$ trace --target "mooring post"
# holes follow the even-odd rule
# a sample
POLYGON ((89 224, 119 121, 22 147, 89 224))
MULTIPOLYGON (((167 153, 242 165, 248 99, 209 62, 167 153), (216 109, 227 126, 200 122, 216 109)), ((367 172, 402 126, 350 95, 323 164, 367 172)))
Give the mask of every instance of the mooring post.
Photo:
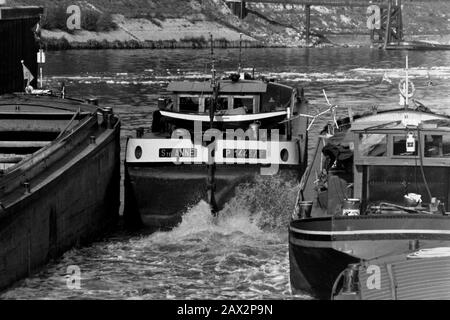
POLYGON ((310 43, 310 9, 311 5, 307 4, 306 6, 305 4, 306 23, 306 44, 309 45, 310 43))

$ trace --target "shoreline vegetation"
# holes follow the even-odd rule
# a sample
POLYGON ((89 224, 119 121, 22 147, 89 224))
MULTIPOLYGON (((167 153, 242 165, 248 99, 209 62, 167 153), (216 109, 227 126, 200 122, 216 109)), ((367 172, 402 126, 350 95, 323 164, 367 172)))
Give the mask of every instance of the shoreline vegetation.
MULTIPOLYGON (((70 42, 64 37, 60 38, 41 38, 41 46, 47 50, 51 51, 66 50, 91 49, 164 49, 205 49, 210 47, 210 42, 205 37, 191 38, 187 38, 179 40, 153 40, 140 41, 132 39, 123 41, 119 40, 115 40, 111 41, 105 40, 90 39, 85 42, 70 42)), ((213 44, 214 48, 239 48, 239 41, 233 41, 225 39, 215 39, 213 44)), ((270 47, 258 41, 242 41, 242 48, 259 48, 270 47)))
POLYGON ((322 35, 313 32, 311 36, 311 44, 306 43, 304 32, 298 31, 292 44, 288 36, 282 41, 267 41, 264 36, 256 37, 229 22, 218 20, 213 17, 202 16, 186 17, 166 17, 162 15, 153 16, 144 14, 129 16, 107 12, 89 4, 83 4, 79 30, 69 30, 68 23, 67 3, 62 3, 58 5, 46 7, 41 22, 42 32, 40 36, 40 47, 52 51, 82 49, 203 49, 211 47, 208 32, 215 33, 213 47, 218 48, 238 48, 241 44, 243 48, 286 47, 305 47, 328 46, 332 45, 322 35), (239 40, 241 32, 244 39, 239 40))
MULTIPOLYGON (((131 49, 210 49, 210 42, 206 41, 204 37, 196 38, 188 38, 180 40, 148 40, 144 41, 130 40, 115 40, 111 41, 105 40, 90 39, 85 42, 70 42, 64 37, 60 38, 41 38, 41 47, 48 51, 81 50, 131 49)), ((332 35, 333 40, 309 45, 297 46, 278 45, 274 44, 267 44, 257 41, 242 41, 242 48, 322 48, 326 47, 357 48, 381 48, 382 44, 372 44, 369 40, 369 35, 360 34, 358 35, 349 35, 345 34, 339 35, 332 35), (338 41, 334 41, 335 38, 342 38, 338 41)), ((408 39, 423 41, 440 44, 450 44, 450 35, 410 35, 408 39)), ((225 39, 216 39, 213 46, 218 49, 239 48, 240 44, 239 41, 233 41, 225 39)))

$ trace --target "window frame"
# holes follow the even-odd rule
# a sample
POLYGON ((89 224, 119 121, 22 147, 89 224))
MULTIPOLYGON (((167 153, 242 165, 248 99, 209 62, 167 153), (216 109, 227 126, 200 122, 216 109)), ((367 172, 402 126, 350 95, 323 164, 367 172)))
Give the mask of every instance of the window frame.
MULTIPOLYGON (((198 113, 201 108, 202 102, 202 96, 197 95, 193 94, 180 94, 178 95, 177 96, 177 108, 178 112, 188 112, 188 110, 181 110, 181 98, 198 98, 199 100, 199 104, 198 108, 196 112, 198 113)), ((195 111, 190 111, 189 109, 189 112, 193 112, 195 111)))
POLYGON ((357 143, 355 145, 354 149, 354 153, 357 153, 358 157, 364 159, 378 159, 389 158, 390 156, 390 151, 389 134, 382 132, 358 132, 356 136, 357 143), (360 136, 364 134, 373 134, 384 135, 386 139, 386 154, 383 156, 362 156, 360 152, 360 141, 361 143, 360 136))
MULTIPOLYGON (((354 140, 353 138, 354 148, 354 166, 379 165, 394 165, 401 166, 405 165, 412 166, 419 164, 420 161, 419 152, 422 153, 424 166, 450 166, 450 157, 425 157, 425 135, 446 135, 450 136, 450 131, 438 130, 420 130, 420 143, 421 149, 416 156, 403 156, 393 155, 393 137, 396 136, 408 135, 405 130, 396 130, 368 131, 360 130, 353 132, 354 140), (382 157, 378 157, 362 156, 359 152, 359 134, 375 134, 386 134, 388 138, 387 143, 387 155, 382 157)), ((417 136, 417 130, 413 131, 417 136)))

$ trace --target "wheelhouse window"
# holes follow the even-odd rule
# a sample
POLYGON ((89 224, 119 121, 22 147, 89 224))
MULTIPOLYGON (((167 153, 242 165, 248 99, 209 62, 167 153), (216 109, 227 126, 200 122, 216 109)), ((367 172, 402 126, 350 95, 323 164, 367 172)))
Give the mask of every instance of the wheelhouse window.
POLYGON ((405 135, 401 136, 393 136, 393 155, 396 156, 417 156, 418 154, 418 142, 417 137, 414 137, 415 143, 415 151, 413 152, 407 152, 406 147, 407 137, 408 136, 405 135))
POLYGON ((383 157, 387 156, 387 136, 384 134, 359 134, 359 146, 358 151, 361 156, 366 157, 383 157))
POLYGON ((234 97, 233 102, 233 109, 242 108, 244 109, 246 113, 253 113, 254 98, 252 97, 234 97))
POLYGON ((200 98, 196 96, 180 96, 179 99, 179 108, 180 112, 186 111, 189 112, 199 112, 200 98))
MULTIPOLYGON (((218 97, 216 111, 224 111, 228 110, 228 97, 218 97)), ((212 104, 212 97, 206 97, 205 100, 205 112, 209 112, 210 107, 212 104)))
POLYGON ((425 135, 425 143, 424 156, 429 158, 438 157, 450 157, 450 135, 425 135))

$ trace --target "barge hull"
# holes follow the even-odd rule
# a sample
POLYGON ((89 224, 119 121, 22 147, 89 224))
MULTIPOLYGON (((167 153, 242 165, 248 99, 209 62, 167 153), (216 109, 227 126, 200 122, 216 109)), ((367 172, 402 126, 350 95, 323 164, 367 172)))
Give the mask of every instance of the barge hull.
POLYGON ((0 212, 0 290, 27 276, 51 259, 60 255, 75 245, 81 245, 93 240, 117 222, 120 203, 120 144, 119 135, 120 125, 116 124, 114 128, 106 131, 97 136, 96 145, 85 148, 74 157, 62 164, 60 168, 43 179, 18 201, 0 212))
POLYGON ((290 242, 289 247, 290 274, 291 290, 294 294, 301 294, 308 293, 319 299, 330 299, 333 285, 335 280, 338 276, 350 263, 359 262, 359 260, 349 255, 331 248, 317 248, 305 247, 294 245, 290 242))
MULTIPOLYGON (((181 222, 183 213, 203 199, 207 199, 207 165, 153 165, 131 166, 126 164, 125 171, 125 203, 124 216, 128 225, 133 226, 142 225, 155 228, 171 228, 181 222)), ((234 196, 236 187, 241 183, 250 182, 260 175, 261 165, 217 165, 215 174, 216 188, 215 194, 218 207, 222 208, 228 200, 234 196)), ((297 166, 281 167, 278 175, 291 179, 297 179, 301 173, 297 166)))
POLYGON ((294 293, 303 292, 308 292, 321 299, 330 299, 334 282, 341 272, 346 269, 349 264, 406 252, 420 248, 427 248, 448 246, 450 242, 450 221, 447 216, 439 215, 400 214, 396 216, 363 216, 349 217, 341 216, 305 219, 291 222, 289 233, 290 276, 291 288, 294 293))

